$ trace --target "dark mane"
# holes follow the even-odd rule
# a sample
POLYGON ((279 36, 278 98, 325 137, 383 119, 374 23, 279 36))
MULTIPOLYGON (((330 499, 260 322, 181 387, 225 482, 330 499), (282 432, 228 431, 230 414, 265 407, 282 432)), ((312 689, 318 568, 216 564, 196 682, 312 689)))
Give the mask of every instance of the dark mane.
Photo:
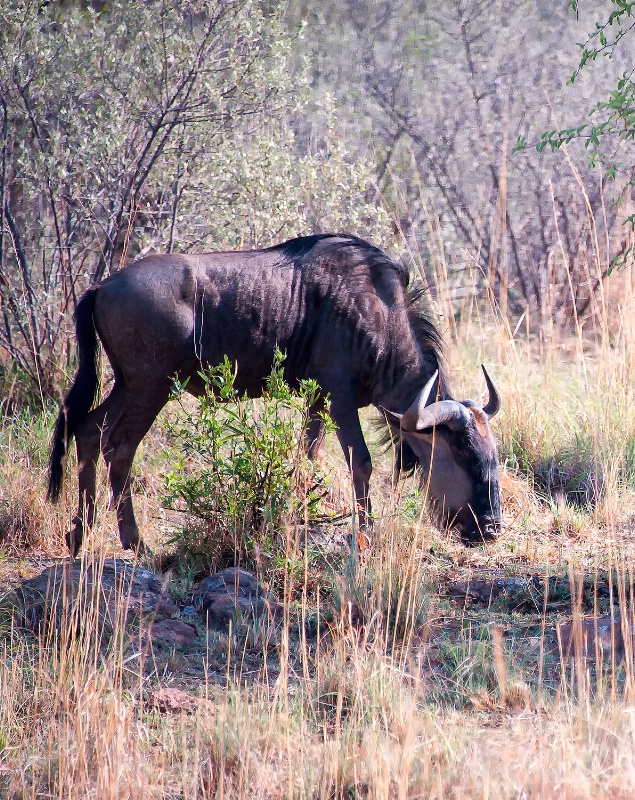
MULTIPOLYGON (((439 371, 438 396, 442 399, 451 399, 448 383, 445 356, 442 336, 430 318, 431 314, 428 291, 412 268, 407 270, 406 301, 408 318, 412 330, 422 352, 426 354, 426 359, 430 364, 430 376, 437 368, 439 371)), ((387 424, 382 416, 375 421, 376 428, 380 432, 379 443, 385 450, 394 449, 395 453, 394 470, 394 478, 412 474, 419 462, 413 451, 397 431, 387 424)))
POLYGON ((422 352, 428 355, 426 359, 431 365, 431 375, 437 368, 439 372, 439 396, 443 399, 450 399, 447 376, 447 369, 445 361, 443 338, 430 318, 431 312, 427 289, 415 275, 412 270, 409 270, 406 291, 406 298, 407 314, 413 333, 422 352))

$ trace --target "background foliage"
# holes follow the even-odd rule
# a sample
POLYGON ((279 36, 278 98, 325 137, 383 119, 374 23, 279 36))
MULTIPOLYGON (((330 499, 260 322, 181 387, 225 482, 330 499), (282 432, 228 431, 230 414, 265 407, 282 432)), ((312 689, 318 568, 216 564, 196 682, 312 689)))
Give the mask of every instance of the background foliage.
MULTIPOLYGON (((621 223, 632 212, 628 173, 609 185, 599 163, 589 165, 584 148, 575 146, 550 155, 529 148, 512 154, 517 139, 529 143, 540 142, 543 131, 575 127, 584 122, 585 113, 614 86, 617 76, 632 69, 634 47, 624 38, 608 59, 598 59, 591 70, 581 70, 573 87, 566 82, 580 61, 579 41, 611 10, 628 4, 580 5, 575 15, 562 3, 485 0, 452 0, 441 5, 414 0, 351 2, 334 4, 295 3, 297 18, 308 18, 307 39, 316 85, 323 91, 335 90, 341 108, 361 141, 373 141, 378 183, 392 210, 403 241, 425 264, 433 289, 440 285, 435 266, 443 263, 451 286, 455 312, 473 294, 492 292, 504 315, 522 316, 534 333, 548 332, 551 325, 568 327, 581 318, 596 318, 601 313, 596 299, 612 258, 628 249, 630 232, 621 223)), ((608 156, 618 153, 621 164, 634 164, 630 140, 608 141, 603 142, 608 156)))
POLYGON ((279 5, 246 0, 201 3, 182 0, 137 5, 116 1, 92 6, 2 2, 0 6, 0 110, 2 118, 0 253, 0 335, 5 383, 17 375, 22 391, 42 400, 57 393, 61 377, 70 364, 71 314, 81 291, 144 252, 263 246, 306 230, 340 227, 362 231, 382 223, 383 211, 366 197, 372 174, 361 162, 352 162, 336 131, 337 123, 328 97, 310 105, 310 113, 321 119, 322 136, 298 144, 291 121, 309 112, 307 73, 301 61, 291 62, 294 34, 284 26, 279 5))
POLYGON ((349 229, 416 261, 452 316, 477 297, 493 299, 511 325, 548 338, 554 328, 606 325, 605 284, 613 265, 630 257, 631 177, 631 3, 609 3, 596 10, 528 1, 452 0, 441 7, 418 0, 353 0, 336 3, 177 0, 136 4, 113 2, 35 4, 0 1, 0 375, 9 395, 41 402, 60 393, 73 366, 72 312, 81 290, 146 252, 259 247, 300 233, 349 229), (529 147, 513 152, 515 143, 538 143, 541 153, 529 147), (598 116, 587 124, 583 112, 595 106, 598 116))

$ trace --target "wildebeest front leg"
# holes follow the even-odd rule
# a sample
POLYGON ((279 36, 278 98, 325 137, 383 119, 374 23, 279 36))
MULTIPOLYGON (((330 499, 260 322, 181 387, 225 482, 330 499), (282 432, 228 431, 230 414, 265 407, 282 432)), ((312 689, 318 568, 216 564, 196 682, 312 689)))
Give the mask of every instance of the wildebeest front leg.
POLYGON ((363 436, 357 408, 353 403, 333 398, 331 402, 330 415, 337 428, 337 436, 351 471, 360 527, 371 525, 371 506, 369 492, 369 482, 372 470, 371 457, 363 436))

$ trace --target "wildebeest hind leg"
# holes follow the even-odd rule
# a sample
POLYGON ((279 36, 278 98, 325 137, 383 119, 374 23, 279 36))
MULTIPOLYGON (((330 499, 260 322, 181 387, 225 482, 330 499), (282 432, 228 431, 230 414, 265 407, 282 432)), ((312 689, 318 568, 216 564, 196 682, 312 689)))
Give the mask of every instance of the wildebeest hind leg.
POLYGON ((167 401, 169 396, 169 385, 164 388, 153 385, 153 398, 144 398, 139 387, 126 387, 126 398, 119 416, 107 430, 102 445, 102 451, 107 464, 116 512, 121 543, 124 549, 140 550, 144 547, 135 518, 130 485, 131 468, 137 447, 167 401))
POLYGON ((72 555, 76 556, 82 544, 84 531, 93 526, 95 515, 96 478, 97 463, 104 429, 107 424, 107 416, 112 419, 118 414, 123 400, 123 393, 116 383, 107 398, 87 416, 85 420, 79 425, 75 435, 78 467, 78 480, 79 498, 77 515, 73 519, 73 529, 66 534, 66 541, 72 555))

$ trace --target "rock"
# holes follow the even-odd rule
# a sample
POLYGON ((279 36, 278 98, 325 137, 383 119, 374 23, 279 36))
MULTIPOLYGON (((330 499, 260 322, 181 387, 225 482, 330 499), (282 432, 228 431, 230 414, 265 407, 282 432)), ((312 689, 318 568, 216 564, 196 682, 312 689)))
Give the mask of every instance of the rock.
POLYGON ((557 628, 560 650, 564 659, 580 656, 593 659, 600 658, 606 663, 614 659, 617 664, 624 659, 627 642, 632 649, 635 644, 635 626, 632 613, 628 611, 625 618, 621 613, 616 613, 613 617, 609 615, 597 617, 591 617, 560 623, 557 628))
POLYGON ((161 713, 172 713, 182 711, 189 714, 194 713, 197 709, 197 699, 188 693, 175 687, 168 688, 158 688, 151 690, 146 700, 146 707, 149 709, 155 709, 161 713))
POLYGON ((458 600, 488 603, 502 595, 515 599, 524 598, 530 595, 543 599, 539 592, 544 591, 544 582, 535 576, 527 578, 521 577, 506 576, 489 579, 474 579, 466 581, 452 581, 447 585, 446 590, 449 595, 458 600))
POLYGON ((204 579, 195 593, 193 600, 194 605, 200 607, 207 596, 219 593, 225 594, 230 593, 237 596, 250 598, 266 596, 266 592, 259 583, 257 577, 251 573, 241 568, 230 567, 204 579))
POLYGON ((151 623, 148 629, 152 642, 155 643, 175 645, 181 647, 190 644, 196 640, 197 636, 197 631, 195 626, 177 619, 165 619, 157 621, 151 623))
POLYGON ((463 602, 489 605, 496 601, 497 605, 506 604, 508 611, 524 611, 528 612, 541 611, 546 607, 546 611, 560 611, 571 608, 571 597, 580 595, 584 606, 593 609, 596 598, 610 596, 607 578, 597 579, 593 576, 584 578, 579 575, 572 586, 568 577, 555 575, 549 576, 540 575, 518 576, 499 575, 488 578, 450 581, 445 587, 446 593, 454 599, 463 602))
POLYGON ((3 600, 3 604, 12 606, 13 616, 24 626, 36 632, 53 621, 58 626, 63 618, 76 620, 79 627, 83 627, 88 620, 97 618, 112 629, 118 624, 128 624, 137 619, 151 618, 156 620, 169 618, 177 613, 177 608, 168 595, 163 584, 153 573, 131 561, 114 558, 90 561, 67 560, 61 561, 44 570, 39 576, 25 581, 3 600))
POLYGON ((188 605, 183 607, 181 611, 181 615, 183 619, 195 620, 197 616, 196 608, 192 605, 188 605))
POLYGON ((217 627, 226 627, 231 622, 244 621, 250 617, 265 616, 276 619, 282 612, 282 606, 265 591, 254 575, 241 568, 228 568, 203 580, 193 598, 193 603, 208 624, 217 627))
POLYGON ((255 617, 263 615, 276 618, 281 612, 281 605, 266 599, 254 599, 231 595, 227 593, 209 597, 204 603, 201 612, 207 619, 208 623, 217 626, 227 626, 230 621, 245 621, 250 615, 255 617))

